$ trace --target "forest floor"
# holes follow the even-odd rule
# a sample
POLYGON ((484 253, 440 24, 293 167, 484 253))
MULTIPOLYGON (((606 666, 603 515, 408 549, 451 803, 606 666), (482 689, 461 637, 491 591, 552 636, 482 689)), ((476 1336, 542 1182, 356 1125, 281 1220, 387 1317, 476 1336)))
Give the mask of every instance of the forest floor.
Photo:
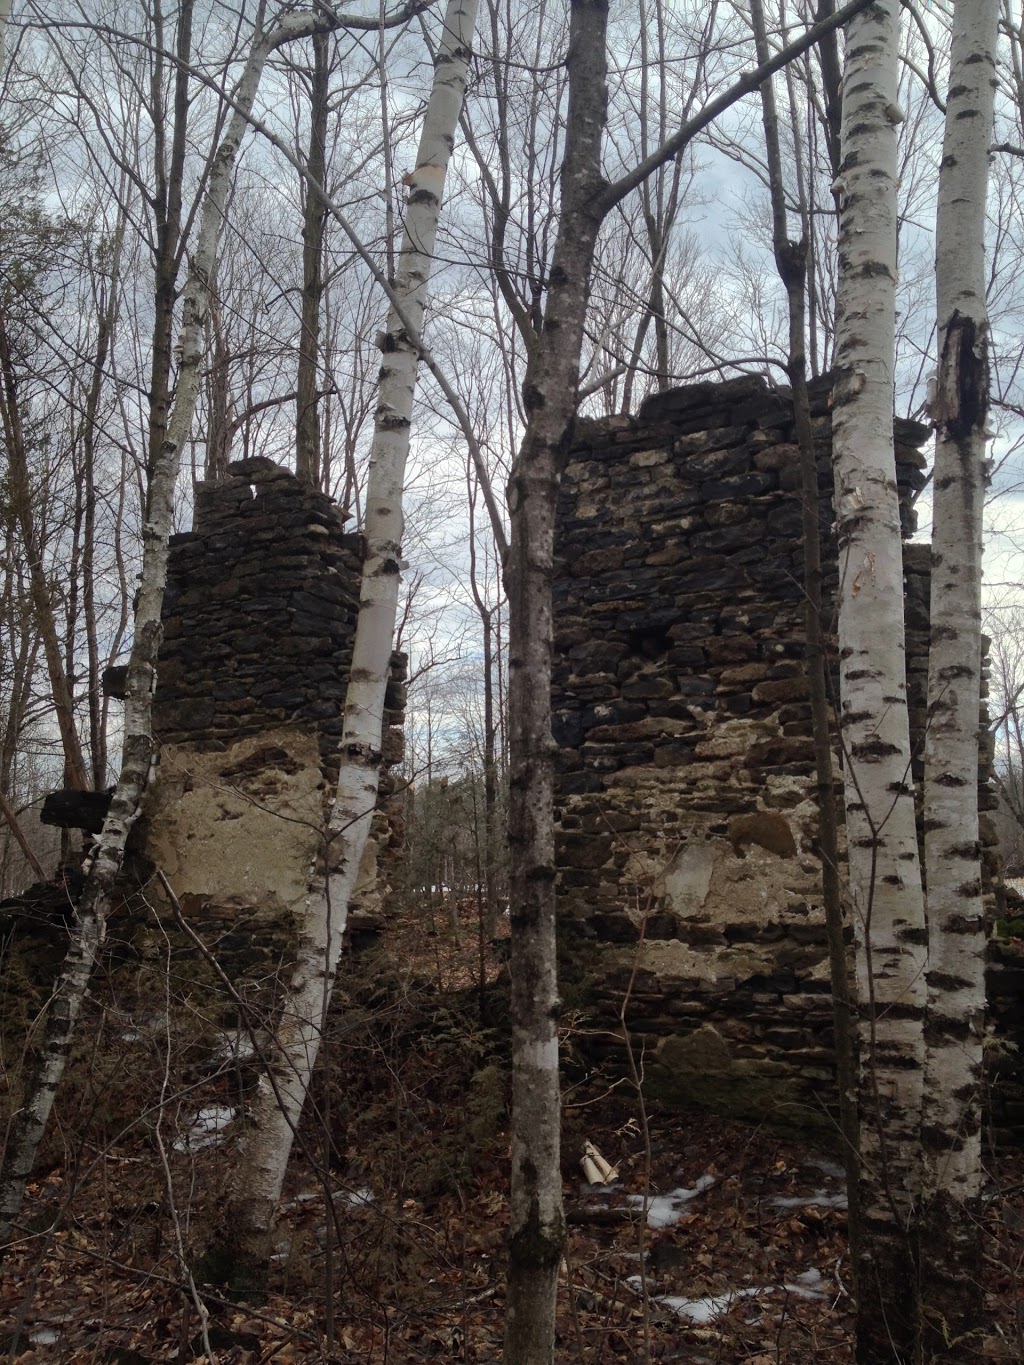
MULTIPOLYGON (((0 1298, 0 1349, 9 1361, 124 1365, 208 1360, 223 1365, 326 1362, 402 1365, 431 1361, 497 1362, 501 1359, 508 1179, 506 1029, 480 1019, 477 986, 483 960, 488 1009, 500 1012, 502 955, 487 944, 482 958, 469 905, 398 923, 379 949, 353 957, 325 1066, 282 1212, 271 1279, 260 1305, 234 1302, 226 1289, 188 1271, 215 1225, 231 1169, 232 1125, 215 1132, 237 1098, 238 1066, 201 1081, 141 1028, 113 1072, 96 1061, 101 1043, 80 1061, 37 1182, 29 1190, 23 1239, 8 1255, 0 1298)), ((852 1322, 843 1176, 834 1155, 772 1132, 695 1114, 640 1109, 635 1096, 586 1076, 567 1093, 563 1168, 569 1236, 560 1278, 557 1360, 585 1364, 684 1360, 689 1365, 850 1363, 852 1322), (587 1185, 579 1162, 584 1140, 593 1144, 620 1176, 609 1188, 587 1185)), ((993 1159, 987 1205, 984 1339, 963 1351, 964 1362, 1024 1360, 1024 1156, 993 1159)), ((93 1002, 98 1025, 111 1017, 93 1002)))

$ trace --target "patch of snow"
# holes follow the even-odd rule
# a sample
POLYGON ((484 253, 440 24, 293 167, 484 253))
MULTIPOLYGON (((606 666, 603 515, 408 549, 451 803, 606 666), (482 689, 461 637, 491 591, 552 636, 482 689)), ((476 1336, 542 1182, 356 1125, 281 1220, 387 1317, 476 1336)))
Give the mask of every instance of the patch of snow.
MULTIPOLYGON (((821 1272, 812 1268, 793 1277, 792 1281, 785 1284, 731 1289, 720 1294, 690 1298, 679 1295, 662 1295, 651 1300, 698 1325, 705 1325, 727 1312, 739 1301, 767 1296, 779 1292, 783 1292, 806 1299, 822 1299, 827 1297, 821 1272)), ((637 1293, 642 1293, 642 1279, 635 1275, 627 1278, 624 1282, 637 1293)))
POLYGON ((368 1206, 374 1203, 374 1195, 372 1190, 368 1188, 360 1188, 355 1190, 338 1192, 340 1196, 348 1205, 363 1207, 368 1206))
POLYGON ((29 1334, 29 1339, 35 1346, 44 1346, 56 1344, 59 1340, 60 1334, 54 1327, 43 1325, 32 1330, 29 1334))
POLYGON ((660 1304, 700 1325, 709 1323, 729 1310, 737 1300, 756 1297, 771 1292, 770 1288, 748 1288, 728 1292, 721 1295, 711 1295, 693 1299, 677 1296, 662 1296, 655 1301, 660 1304))
POLYGON ((823 1288, 823 1281, 820 1271, 812 1267, 807 1271, 795 1276, 792 1282, 783 1285, 783 1289, 790 1294, 809 1299, 821 1299, 827 1297, 823 1288))
POLYGON ((187 1133, 175 1140, 173 1147, 176 1152, 196 1151, 218 1144, 221 1140, 222 1131, 235 1119, 237 1111, 232 1107, 216 1105, 202 1108, 198 1111, 187 1133))
POLYGON ((842 1165, 828 1157, 820 1156, 808 1156, 805 1160, 806 1165, 818 1170, 825 1175, 845 1182, 846 1172, 842 1165))
POLYGON ((130 1014, 124 1013, 120 1015, 124 1025, 118 1035, 118 1041, 131 1044, 153 1040, 165 1033, 168 1021, 166 1013, 158 1012, 134 1017, 130 1014))
MULTIPOLYGON (((665 1195, 650 1195, 647 1201, 647 1220, 648 1226, 655 1229, 673 1225, 680 1220, 684 1206, 717 1183, 717 1177, 707 1174, 698 1179, 692 1189, 680 1187, 665 1195)), ((627 1202, 634 1207, 643 1207, 644 1195, 627 1195, 627 1202)))
POLYGON ((830 1193, 822 1190, 806 1195, 787 1197, 775 1196, 767 1201, 773 1208, 788 1209, 813 1206, 828 1208, 845 1209, 849 1206, 846 1192, 830 1193))

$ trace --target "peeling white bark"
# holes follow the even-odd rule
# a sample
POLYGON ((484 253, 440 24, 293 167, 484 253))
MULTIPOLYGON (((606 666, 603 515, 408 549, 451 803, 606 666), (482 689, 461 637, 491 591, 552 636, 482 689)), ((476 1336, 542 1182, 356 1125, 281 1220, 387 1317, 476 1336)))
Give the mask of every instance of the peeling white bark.
POLYGON ((395 292, 405 323, 392 308, 385 337, 366 505, 366 548, 351 677, 347 693, 338 790, 327 835, 326 877, 322 892, 311 895, 300 930, 296 964, 284 999, 271 1075, 263 1075, 249 1112, 249 1125, 233 1186, 228 1246, 240 1273, 259 1269, 271 1229, 295 1133, 316 1060, 337 967, 348 910, 377 799, 381 759, 382 721, 397 608, 403 527, 402 495, 419 354, 405 327, 420 333, 445 176, 462 105, 478 0, 449 0, 415 169, 411 174, 395 292))
MULTIPOLYGON (((936 425, 928 710, 924 799, 926 876, 929 932, 927 1049, 923 1117, 924 1204, 933 1309, 947 1319, 980 1270, 981 1100, 985 938, 979 843, 977 785, 981 667, 981 559, 989 382, 984 233, 995 82, 997 0, 957 0, 954 13, 944 146, 940 171, 936 237, 936 284, 939 361, 937 392, 932 412, 936 425)), ((949 1329, 954 1338, 977 1323, 968 1319, 980 1310, 980 1291, 949 1329)))
POLYGON ((897 101, 898 0, 879 0, 849 23, 843 105, 843 149, 833 437, 840 562, 839 648, 849 879, 855 933, 856 981, 861 1024, 861 1236, 858 1295, 861 1338, 892 1328, 895 1345, 905 1328, 897 1281, 906 1277, 906 1250, 902 1230, 911 1224, 917 1191, 917 1157, 922 1085, 926 950, 925 923, 913 795, 905 667, 902 554, 893 442, 897 176, 896 131, 890 114, 897 101))

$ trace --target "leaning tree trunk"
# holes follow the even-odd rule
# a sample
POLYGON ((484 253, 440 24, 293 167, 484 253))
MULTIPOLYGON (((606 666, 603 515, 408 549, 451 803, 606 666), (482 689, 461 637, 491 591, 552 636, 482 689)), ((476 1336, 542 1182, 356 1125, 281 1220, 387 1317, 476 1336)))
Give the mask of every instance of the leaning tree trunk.
POLYGON ((981 556, 989 384, 984 230, 995 79, 997 0, 957 0, 954 12, 944 147, 940 169, 936 239, 936 281, 939 370, 932 415, 936 425, 928 708, 924 796, 926 877, 929 936, 927 1045, 922 1136, 924 1185, 921 1218, 922 1334, 927 1360, 961 1358, 963 1336, 982 1322, 980 1101, 985 998, 984 967, 985 933, 981 878, 977 796, 981 658, 981 556))
POLYGON ((395 297, 385 336, 365 516, 366 553, 341 744, 342 761, 336 798, 326 838, 324 890, 310 897, 301 923, 294 970, 284 999, 269 1073, 263 1075, 249 1111, 249 1128, 239 1156, 222 1243, 234 1282, 244 1286, 262 1278, 270 1234, 295 1132, 312 1076, 335 977, 350 900, 376 804, 381 760, 382 720, 395 623, 402 554, 402 494, 419 354, 407 331, 421 328, 445 176, 463 100, 478 0, 449 0, 415 169, 411 174, 395 297))
POLYGON ((213 160, 198 236, 183 298, 182 355, 171 418, 150 475, 147 514, 143 529, 143 562, 125 696, 123 753, 119 778, 90 863, 65 964, 51 1001, 38 1055, 21 1104, 12 1120, 0 1175, 0 1246, 8 1242, 73 1040, 75 1026, 104 934, 107 911, 130 831, 139 812, 149 781, 154 758, 151 717, 174 496, 182 451, 188 439, 196 404, 208 306, 208 283, 214 271, 225 204, 233 168, 266 60, 277 46, 310 30, 311 16, 288 16, 271 32, 258 37, 233 96, 234 111, 213 160))
POLYGON ((902 549, 893 442, 897 173, 896 157, 898 0, 879 0, 849 23, 842 111, 843 158, 836 189, 841 199, 833 437, 840 563, 839 610, 841 713, 850 890, 855 934, 856 981, 860 1014, 860 1221, 857 1262, 857 1358, 861 1363, 910 1358, 914 1340, 915 1275, 910 1235, 918 1190, 926 940, 912 779, 905 666, 902 549))
POLYGON ((512 934, 513 1102, 510 1264, 504 1359, 511 1365, 547 1365, 553 1355, 557 1277, 564 1237, 559 1160, 560 1100, 558 1070, 553 834, 553 745, 550 722, 554 517, 559 470, 572 438, 590 275, 600 224, 614 206, 726 109, 868 0, 856 0, 755 71, 747 73, 611 186, 601 176, 601 143, 606 120, 606 54, 607 0, 572 0, 569 53, 569 98, 561 179, 561 211, 543 324, 533 343, 522 397, 529 425, 508 486, 512 530, 506 576, 509 601, 510 899, 512 934))

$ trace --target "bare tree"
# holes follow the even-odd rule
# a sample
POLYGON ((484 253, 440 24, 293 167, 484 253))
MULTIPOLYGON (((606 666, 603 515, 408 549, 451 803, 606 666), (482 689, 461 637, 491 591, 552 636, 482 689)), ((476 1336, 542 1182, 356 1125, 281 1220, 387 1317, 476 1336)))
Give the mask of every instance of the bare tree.
POLYGON ((915 1337, 915 1268, 911 1238, 916 1198, 924 1053, 926 933, 913 792, 905 664, 902 546, 892 433, 896 278, 896 127, 902 117, 897 101, 898 5, 882 0, 855 17, 848 28, 843 93, 843 152, 840 170, 840 260, 833 415, 833 451, 840 561, 839 610, 841 707, 850 894, 854 921, 856 975, 861 1031, 859 1226, 856 1230, 858 1360, 882 1360, 893 1351, 910 1359, 915 1337))
MULTIPOLYGON (((556 1284, 564 1236, 559 1159, 559 1103, 553 837, 553 746, 550 711, 552 632, 551 589, 555 500, 559 463, 568 450, 574 426, 591 270, 600 226, 609 212, 740 97, 758 86, 821 35, 818 24, 768 62, 744 75, 611 184, 602 172, 602 147, 607 113, 606 0, 574 0, 571 10, 568 65, 569 79, 560 211, 542 325, 531 348, 522 397, 528 423, 510 481, 511 537, 506 576, 509 600, 510 811, 509 816, 512 949, 513 1089, 511 1229, 505 1359, 518 1365, 542 1365, 552 1359, 556 1284)), ((826 21, 827 30, 864 6, 857 2, 826 21)))
POLYGON ((978 736, 981 680, 981 576, 983 515, 987 465, 989 386, 989 328, 986 308, 985 211, 995 83, 997 0, 959 0, 954 9, 944 144, 940 168, 936 236, 936 285, 939 368, 932 414, 936 427, 934 475, 930 648, 924 790, 924 838, 928 917, 928 1021, 922 1121, 923 1188, 921 1205, 922 1349, 932 1359, 953 1358, 948 1345, 981 1324, 981 1094, 985 997, 985 937, 977 801, 978 736))
MULTIPOLYGON (((849 1193, 851 1226, 858 1226, 857 1194, 859 1137, 856 1095, 855 1031, 842 895, 830 699, 828 685, 822 590, 821 527, 819 521, 818 462, 814 444, 806 372, 806 290, 810 216, 798 181, 797 214, 800 235, 795 241, 790 235, 786 185, 773 80, 766 81, 760 89, 773 229, 773 249, 780 280, 786 292, 788 316, 788 370, 801 463, 806 649, 808 681, 815 755, 818 837, 821 853, 822 889, 828 938, 830 975, 835 1023, 836 1078, 849 1193)), ((764 63, 769 55, 762 0, 750 0, 758 61, 764 63)))
POLYGON ((126 686, 124 736, 120 773, 103 828, 88 864, 86 887, 79 904, 77 921, 65 965, 49 1007, 38 1059, 11 1127, 0 1175, 0 1245, 7 1244, 68 1057, 76 1023, 104 934, 107 910, 130 830, 137 817, 149 783, 154 757, 151 716, 174 497, 181 456, 188 440, 195 409, 205 337, 209 281, 214 274, 226 200, 237 155, 267 58, 280 45, 313 31, 324 22, 313 15, 286 15, 268 31, 257 31, 249 57, 233 96, 234 110, 214 156, 197 239, 184 295, 181 358, 172 413, 149 479, 142 574, 135 614, 135 630, 126 686))
POLYGON ((272 1072, 261 1077, 234 1180, 225 1240, 237 1280, 258 1275, 267 1258, 267 1244, 295 1133, 314 1068, 334 982, 349 905, 376 804, 380 769, 383 708, 395 627, 403 532, 402 493, 419 354, 416 341, 423 317, 445 174, 461 109, 476 18, 476 0, 449 0, 415 169, 410 173, 405 229, 395 282, 395 302, 382 343, 383 357, 365 516, 366 547, 352 665, 346 700, 338 788, 325 840, 325 884, 310 897, 276 1036, 272 1072))

